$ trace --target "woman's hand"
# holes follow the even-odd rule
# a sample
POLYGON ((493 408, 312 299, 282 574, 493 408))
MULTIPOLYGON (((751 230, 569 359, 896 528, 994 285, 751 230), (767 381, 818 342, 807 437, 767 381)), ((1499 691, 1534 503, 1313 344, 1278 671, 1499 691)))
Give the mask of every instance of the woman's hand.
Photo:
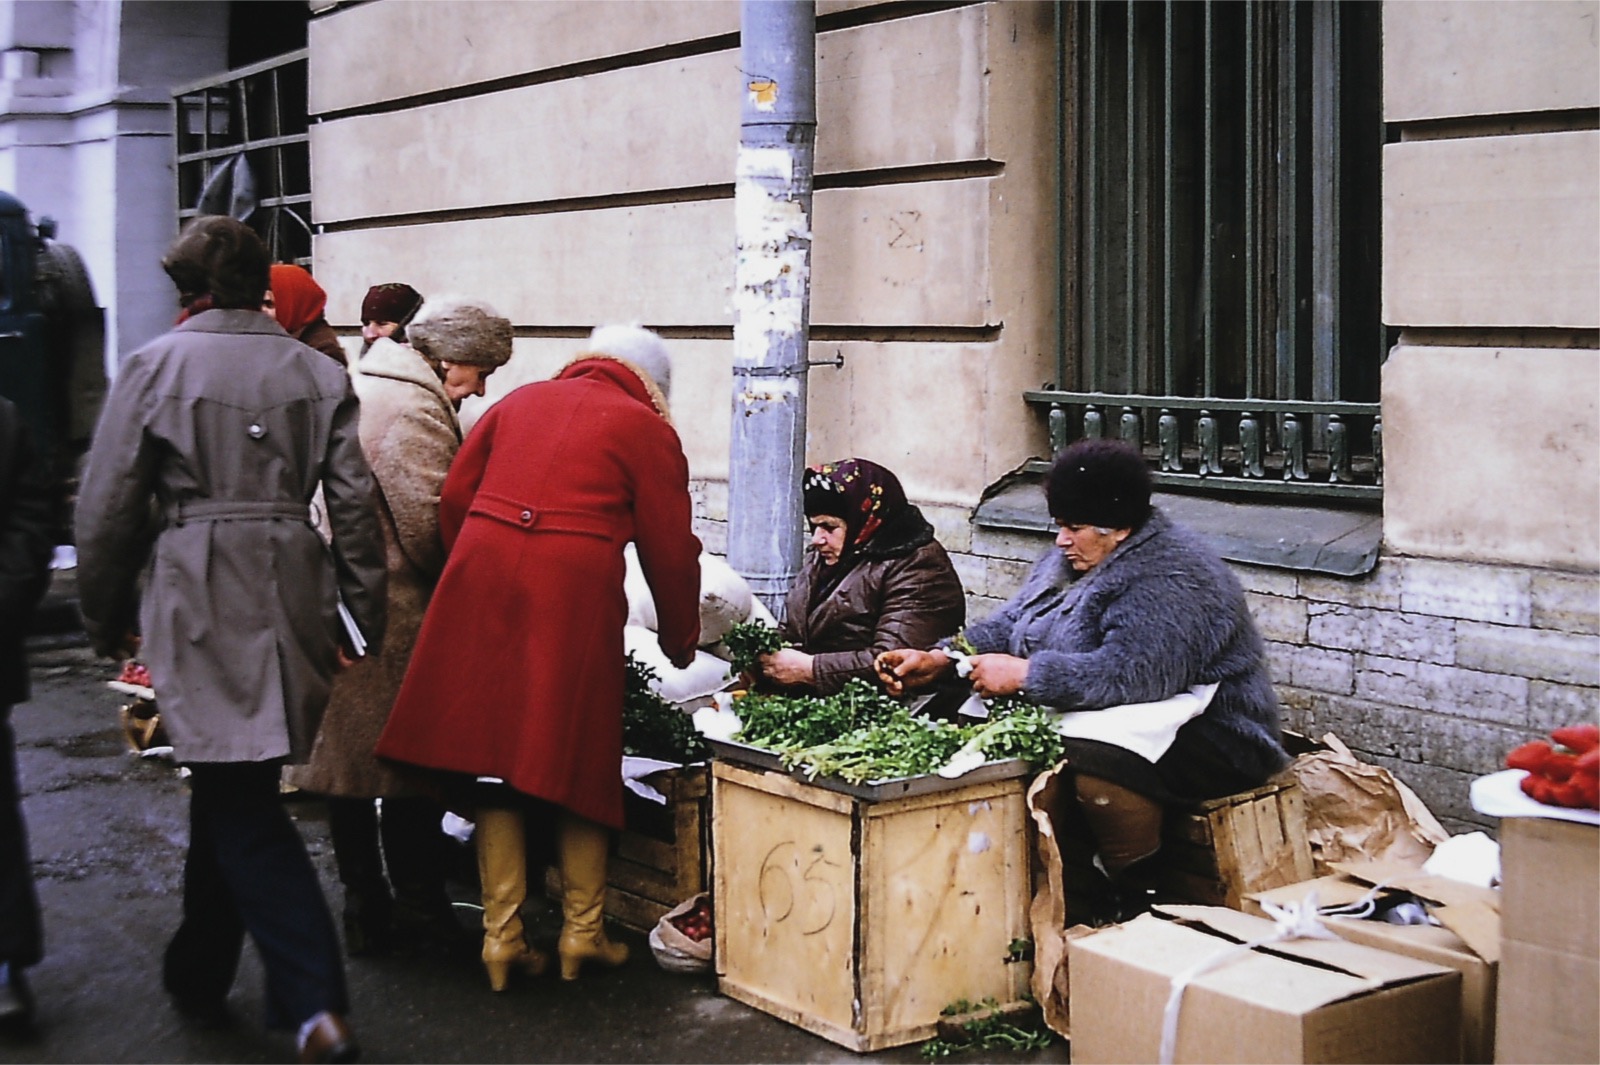
POLYGON ((814 682, 813 656, 794 648, 784 648, 777 651, 761 654, 758 658, 759 667, 767 679, 784 686, 809 685, 814 682))
POLYGON ((873 662, 878 678, 890 695, 898 697, 908 690, 924 687, 934 681, 951 667, 952 659, 941 650, 925 651, 910 649, 898 649, 880 653, 873 662))
POLYGON ((1025 685, 1028 668, 1028 660, 1007 654, 992 653, 972 656, 968 660, 971 666, 969 677, 974 691, 981 699, 1021 692, 1025 685))

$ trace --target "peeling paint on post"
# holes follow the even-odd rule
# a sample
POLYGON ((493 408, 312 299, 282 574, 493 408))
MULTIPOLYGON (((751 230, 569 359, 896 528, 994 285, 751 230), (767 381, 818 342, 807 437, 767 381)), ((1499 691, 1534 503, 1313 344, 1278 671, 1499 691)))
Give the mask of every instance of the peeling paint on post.
POLYGON ((815 132, 815 26, 812 0, 744 0, 741 7, 742 121, 735 185, 736 274, 733 298, 734 336, 733 392, 729 490, 729 561, 776 616, 782 616, 784 598, 799 569, 805 542, 800 487, 804 458, 808 348, 812 186, 815 132))

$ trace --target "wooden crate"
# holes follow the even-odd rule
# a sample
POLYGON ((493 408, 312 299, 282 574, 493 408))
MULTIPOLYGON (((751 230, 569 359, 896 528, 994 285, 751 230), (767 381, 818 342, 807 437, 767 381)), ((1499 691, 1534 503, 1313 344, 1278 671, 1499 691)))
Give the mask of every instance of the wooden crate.
POLYGON ((712 784, 716 965, 721 992, 859 1053, 933 1037, 943 1008, 958 1000, 1016 1002, 1027 992, 1031 965, 1010 955, 1011 944, 1029 936, 1030 881, 1023 776, 875 802, 807 783, 782 772, 758 770, 718 760, 713 763, 712 784))
MULTIPOLYGON (((631 929, 649 932, 669 909, 709 887, 708 768, 703 764, 654 773, 645 781, 668 798, 665 806, 625 791, 625 826, 608 861, 608 882, 604 909, 606 916, 631 929)), ((561 891, 560 870, 553 865, 546 874, 547 893, 558 899, 561 891)))
POLYGON ((1306 832, 1304 808, 1300 788, 1292 773, 1285 772, 1259 788, 1169 812, 1164 828, 1162 888, 1168 894, 1186 901, 1238 909, 1245 894, 1300 882, 1314 877, 1311 852, 1306 832))

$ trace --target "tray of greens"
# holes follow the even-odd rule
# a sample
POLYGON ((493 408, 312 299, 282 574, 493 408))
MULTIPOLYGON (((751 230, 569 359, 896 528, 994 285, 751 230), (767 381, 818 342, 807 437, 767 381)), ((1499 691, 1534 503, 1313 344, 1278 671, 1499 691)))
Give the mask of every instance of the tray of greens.
POLYGON ((869 800, 896 798, 1021 776, 1050 766, 1061 757, 1062 745, 1048 710, 1015 701, 988 719, 969 725, 921 717, 863 680, 854 680, 834 696, 749 695, 734 704, 743 726, 730 740, 708 740, 715 755, 768 770, 785 771, 821 787, 869 800), (974 766, 958 776, 938 775, 954 762, 974 766))

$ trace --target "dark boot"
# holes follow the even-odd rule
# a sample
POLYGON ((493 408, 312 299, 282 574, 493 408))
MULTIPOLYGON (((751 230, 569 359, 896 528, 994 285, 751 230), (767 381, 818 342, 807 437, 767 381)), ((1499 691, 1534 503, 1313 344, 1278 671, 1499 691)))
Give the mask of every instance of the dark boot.
POLYGON ((450 953, 471 947, 476 941, 457 920, 445 884, 448 861, 447 840, 441 828, 442 809, 430 799, 415 797, 385 799, 382 806, 379 829, 389 873, 394 886, 393 945, 397 953, 450 953))
POLYGON ((390 948, 393 906, 380 855, 377 812, 372 799, 328 798, 329 825, 337 869, 344 893, 342 920, 347 955, 357 957, 387 953, 390 948))

